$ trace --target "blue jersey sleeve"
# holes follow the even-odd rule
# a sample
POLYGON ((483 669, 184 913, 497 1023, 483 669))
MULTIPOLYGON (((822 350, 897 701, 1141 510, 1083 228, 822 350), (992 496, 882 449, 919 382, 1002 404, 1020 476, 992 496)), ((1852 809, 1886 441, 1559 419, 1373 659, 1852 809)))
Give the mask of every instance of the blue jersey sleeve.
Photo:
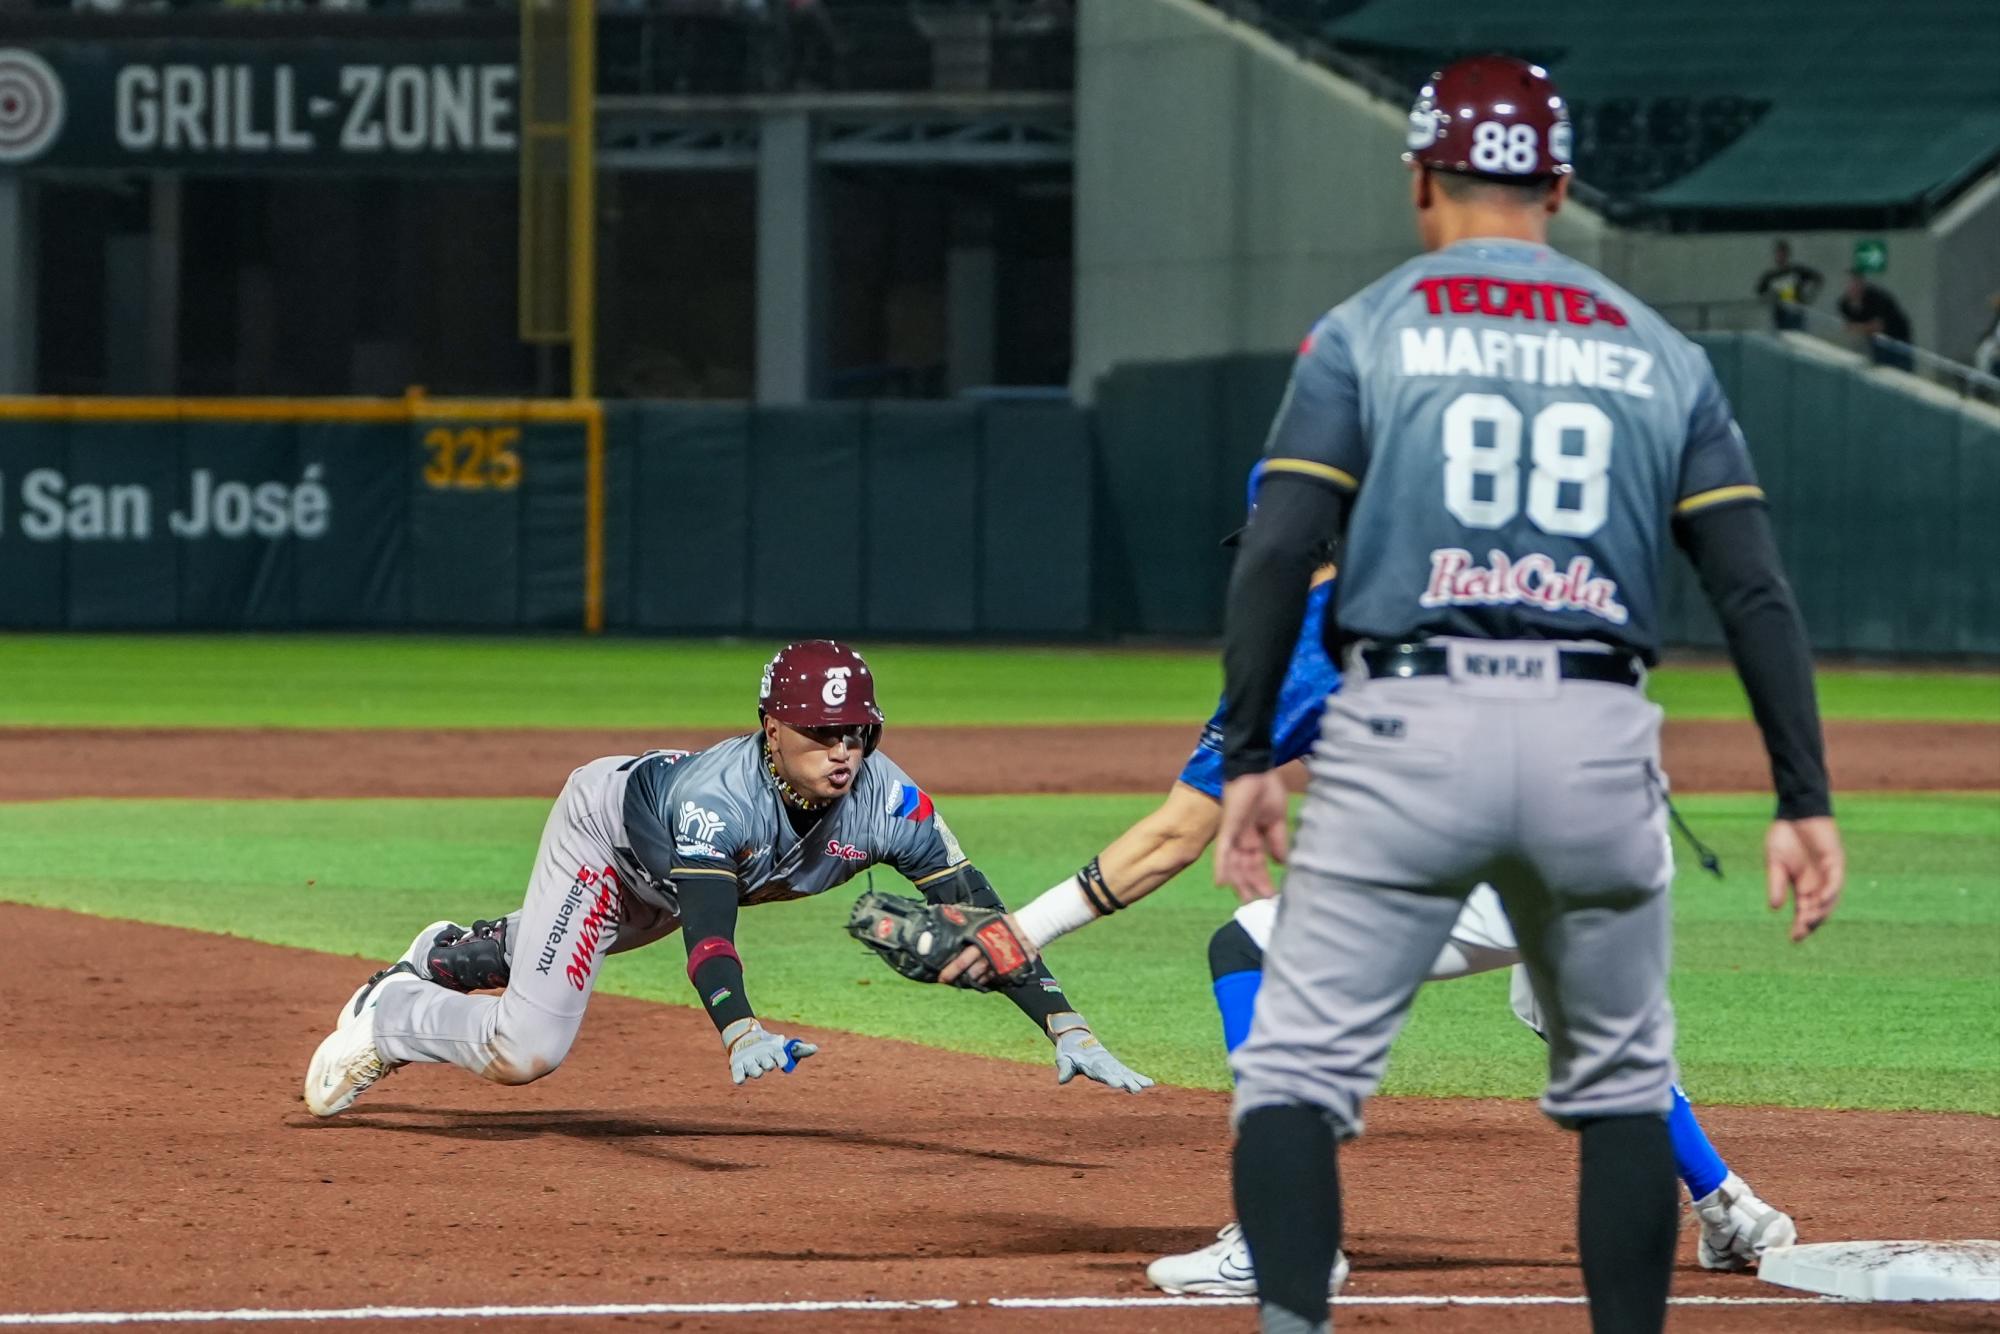
MULTIPOLYGON (((1308 755, 1316 738, 1326 697, 1339 689, 1340 673, 1324 649, 1323 628, 1334 585, 1330 580, 1310 590, 1305 616, 1282 687, 1273 726, 1273 768, 1308 755)), ((1223 783, 1223 736, 1226 713, 1218 705, 1179 776, 1178 781, 1220 801, 1223 783)))

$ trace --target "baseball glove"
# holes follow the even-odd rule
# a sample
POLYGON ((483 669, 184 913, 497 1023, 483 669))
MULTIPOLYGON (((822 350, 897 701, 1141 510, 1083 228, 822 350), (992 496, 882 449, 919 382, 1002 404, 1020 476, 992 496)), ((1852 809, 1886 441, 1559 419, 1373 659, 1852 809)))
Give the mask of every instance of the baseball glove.
POLYGON ((922 982, 937 982, 943 969, 968 945, 980 951, 993 973, 984 986, 962 981, 956 984, 982 990, 1026 981, 1033 967, 1029 953, 1002 913, 960 904, 933 904, 870 890, 856 899, 847 928, 849 933, 879 954, 900 975, 922 982))

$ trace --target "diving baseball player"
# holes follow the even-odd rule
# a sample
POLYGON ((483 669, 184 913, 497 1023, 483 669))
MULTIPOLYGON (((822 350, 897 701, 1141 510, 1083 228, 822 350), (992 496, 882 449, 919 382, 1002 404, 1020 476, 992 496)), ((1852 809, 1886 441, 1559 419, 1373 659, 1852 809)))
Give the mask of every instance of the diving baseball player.
MULTIPOLYGON (((1016 931, 1033 953, 1083 924, 1136 902, 1192 865, 1213 841, 1219 823, 1226 707, 1218 707, 1164 802, 1071 876, 1013 914, 1016 931)), ((1792 1218, 1764 1202, 1729 1168, 1713 1147, 1677 1084, 1668 1123, 1677 1168, 1699 1222, 1698 1259, 1706 1269, 1749 1270, 1767 1248, 1797 1241, 1792 1218)), ((1333 589, 1334 567, 1324 564, 1313 572, 1302 625, 1279 694, 1272 738, 1272 767, 1303 759, 1311 751, 1328 697, 1340 688, 1340 673, 1323 646, 1323 623, 1333 589)), ((1511 927, 1491 885, 1473 889, 1426 979, 1445 980, 1513 967, 1512 1006, 1521 1021, 1546 1039, 1511 927)), ((1212 935, 1207 952, 1226 1046, 1232 1053, 1248 1034, 1278 900, 1258 898, 1243 906, 1212 935)), ((1230 1222, 1207 1247, 1155 1261, 1146 1271, 1151 1282, 1168 1292, 1201 1295, 1255 1295, 1257 1282, 1240 1226, 1230 1222)), ((1336 1291, 1348 1272, 1344 1257, 1337 1257, 1329 1288, 1336 1291)), ((969 950, 962 961, 981 972, 979 955, 969 950)))
MULTIPOLYGON (((862 657, 838 642, 820 640, 790 644, 765 667, 759 698, 760 730, 699 752, 658 751, 597 759, 573 771, 547 822, 520 912, 467 929, 445 921, 423 929, 402 958, 357 990, 312 1058, 303 1089, 308 1109, 320 1117, 340 1113, 382 1076, 410 1062, 453 1063, 497 1084, 526 1084, 553 1072, 570 1050, 606 957, 684 931, 689 979, 715 1026, 734 1082, 792 1069, 817 1047, 766 1029, 753 1012, 733 937, 739 908, 827 892, 874 864, 889 865, 932 901, 1003 909, 990 883, 967 859, 931 799, 877 747, 884 722, 862 657), (500 987, 498 997, 466 993, 500 987)), ((1053 1042, 1059 1083, 1079 1074, 1134 1093, 1153 1082, 1126 1067, 1100 1043, 1043 965, 1002 990, 1053 1042)))
POLYGON ((1306 1334, 1329 1327, 1328 1285, 1342 1233, 1336 1141, 1357 1135, 1393 1038, 1477 884, 1491 884, 1505 907, 1550 1042, 1545 1111, 1580 1134, 1578 1249, 1596 1331, 1657 1331, 1664 1323, 1675 1236, 1672 1016, 1667 997, 1671 861, 1657 709, 1642 689, 1657 652, 1661 550, 1669 532, 1691 557, 1722 623, 1771 760, 1779 806, 1765 843, 1770 906, 1792 893, 1795 942, 1832 913, 1845 875, 1818 727, 1811 662, 1745 444, 1704 356, 1657 315, 1598 273, 1546 246, 1548 219, 1566 199, 1570 132, 1565 103, 1542 69, 1505 57, 1477 57, 1437 73, 1412 108, 1408 158, 1422 254, 1333 309, 1306 338, 1267 444, 1261 490, 1231 577, 1225 636, 1225 782, 1215 870, 1246 901, 1273 893, 1266 856, 1287 860, 1286 804, 1271 752, 1272 720, 1318 549, 1336 541, 1344 559, 1326 636, 1347 683, 1328 703, 1249 1037, 1235 1050, 1235 1205, 1255 1264, 1265 1334, 1306 1334))

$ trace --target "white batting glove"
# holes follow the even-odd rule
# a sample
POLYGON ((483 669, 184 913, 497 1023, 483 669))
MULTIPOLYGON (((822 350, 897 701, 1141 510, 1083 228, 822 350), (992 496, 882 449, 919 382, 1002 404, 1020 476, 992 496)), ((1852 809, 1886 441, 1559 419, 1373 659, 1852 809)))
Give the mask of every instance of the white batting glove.
POLYGON ((733 1083, 740 1085, 747 1079, 758 1078, 772 1069, 791 1074, 799 1061, 817 1053, 817 1045, 765 1030, 756 1018, 737 1020, 724 1029, 722 1039, 728 1055, 733 1083))
POLYGON ((1154 1084, 1152 1079, 1129 1068, 1104 1047, 1080 1015, 1074 1012, 1062 1012, 1050 1017, 1049 1030, 1056 1043, 1055 1061, 1059 1084, 1067 1084, 1078 1072, 1108 1087, 1131 1093, 1137 1093, 1154 1084))

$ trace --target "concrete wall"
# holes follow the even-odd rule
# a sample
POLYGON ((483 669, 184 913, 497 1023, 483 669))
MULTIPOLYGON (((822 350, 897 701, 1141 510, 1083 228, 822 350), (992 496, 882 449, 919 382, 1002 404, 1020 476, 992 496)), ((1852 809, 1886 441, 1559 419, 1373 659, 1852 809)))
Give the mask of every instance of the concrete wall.
MULTIPOLYGON (((1078 33, 1076 204, 1076 327, 1073 390, 1087 399, 1097 378, 1115 364, 1292 348, 1319 314, 1417 251, 1402 152, 1405 115, 1195 0, 1081 0, 1078 33)), ((1557 244, 1593 263, 1605 228, 1595 215, 1576 207, 1558 219, 1557 244)))
POLYGON ((2000 292, 2000 172, 1993 173, 1954 204, 1931 227, 1936 240, 1937 306, 1935 317, 1935 342, 1925 345, 1957 361, 1968 362, 1975 346, 1993 325, 1996 313, 1992 301, 2000 292))
MULTIPOLYGON (((1291 349, 1318 315, 1418 250, 1402 152, 1405 114, 1196 0, 1080 0, 1078 29, 1074 393, 1088 400, 1098 377, 1116 364, 1291 349)), ((1988 299, 2000 286, 2000 179, 1988 179, 1926 230, 1787 232, 1795 254, 1828 277, 1816 308, 1831 316, 1859 236, 1879 237, 1888 244, 1889 268, 1879 280, 1909 312, 1918 345, 1962 361, 1993 318, 1988 299)), ((1550 239, 1557 247, 1598 268, 1686 328, 1767 329, 1769 312, 1752 297, 1757 276, 1768 266, 1773 233, 1671 234, 1613 228, 1592 211, 1572 203, 1556 220, 1550 239)))
POLYGON ((1832 319, 1851 264, 1856 240, 1866 236, 1886 242, 1890 267, 1874 281, 1892 293, 1910 316, 1914 339, 1920 346, 1936 349, 1936 241, 1926 230, 1869 231, 1771 231, 1685 234, 1621 231, 1607 249, 1607 268, 1621 283, 1683 328, 1717 330, 1769 329, 1769 311, 1753 297, 1757 278, 1770 266, 1773 242, 1781 237, 1790 242, 1794 258, 1821 271, 1826 281, 1812 309, 1832 319))

